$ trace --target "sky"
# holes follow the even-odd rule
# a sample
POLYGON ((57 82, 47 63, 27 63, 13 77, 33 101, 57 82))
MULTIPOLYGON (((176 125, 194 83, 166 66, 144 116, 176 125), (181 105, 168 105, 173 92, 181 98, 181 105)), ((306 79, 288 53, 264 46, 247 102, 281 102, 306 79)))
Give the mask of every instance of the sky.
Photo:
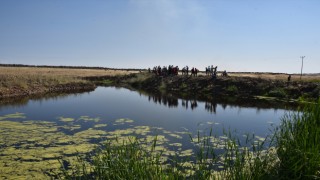
POLYGON ((115 68, 146 68, 158 65, 163 66, 171 65, 195 67, 203 71, 207 65, 218 66, 218 70, 249 72, 269 72, 300 73, 302 61, 300 57, 305 55, 303 73, 320 73, 320 0, 27 0, 0 0, 0 63, 7 64, 89 66, 95 66, 115 68))

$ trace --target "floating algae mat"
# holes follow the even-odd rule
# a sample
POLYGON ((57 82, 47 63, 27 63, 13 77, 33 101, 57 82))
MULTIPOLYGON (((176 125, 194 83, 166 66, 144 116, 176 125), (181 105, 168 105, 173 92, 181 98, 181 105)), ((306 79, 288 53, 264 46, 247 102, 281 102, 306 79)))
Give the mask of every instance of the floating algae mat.
POLYGON ((80 154, 84 154, 92 151, 96 148, 96 144, 89 143, 89 140, 93 138, 100 138, 101 132, 86 131, 72 135, 66 135, 65 133, 59 132, 57 124, 45 121, 33 121, 29 120, 18 122, 3 120, 0 123, 0 147, 1 145, 0 154, 0 179, 4 178, 17 179, 15 178, 41 179, 45 178, 49 173, 57 170, 61 165, 58 159, 65 157, 71 158, 80 154))
POLYGON ((3 115, 5 116, 0 116, 0 120, 15 119, 22 119, 26 118, 24 114, 25 113, 21 113, 17 112, 18 113, 3 115))

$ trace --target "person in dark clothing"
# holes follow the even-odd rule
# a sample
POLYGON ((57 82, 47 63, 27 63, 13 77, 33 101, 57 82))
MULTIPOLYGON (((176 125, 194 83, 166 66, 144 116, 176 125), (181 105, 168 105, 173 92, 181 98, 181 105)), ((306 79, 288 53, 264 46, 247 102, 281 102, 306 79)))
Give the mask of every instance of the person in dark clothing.
POLYGON ((289 86, 289 85, 291 81, 291 75, 288 76, 287 86, 289 86))

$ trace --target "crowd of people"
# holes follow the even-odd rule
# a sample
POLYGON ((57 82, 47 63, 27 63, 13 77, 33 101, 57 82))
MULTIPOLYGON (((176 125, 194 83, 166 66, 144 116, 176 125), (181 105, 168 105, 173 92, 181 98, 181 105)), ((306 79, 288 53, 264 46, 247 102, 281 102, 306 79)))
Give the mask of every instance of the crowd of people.
POLYGON ((210 75, 215 74, 217 73, 217 66, 213 67, 213 65, 210 66, 212 67, 209 66, 205 68, 206 74, 207 75, 209 75, 212 74, 210 75))
MULTIPOLYGON (((155 66, 152 71, 155 74, 161 76, 174 75, 178 75, 179 69, 179 67, 177 66, 174 67, 173 65, 169 65, 167 68, 167 66, 163 66, 162 69, 160 65, 159 66, 155 66)), ((149 73, 151 73, 151 69, 149 67, 149 73)))
MULTIPOLYGON (((149 73, 153 73, 159 76, 173 76, 178 75, 179 71, 179 67, 178 66, 168 65, 170 66, 165 66, 161 67, 160 65, 158 66, 154 66, 152 70, 150 68, 148 69, 149 73)), ((190 72, 190 75, 195 77, 197 76, 199 71, 197 68, 193 67, 190 70, 188 66, 186 66, 181 69, 182 76, 183 75, 189 75, 190 72)), ((218 66, 215 66, 215 68, 212 64, 211 66, 205 67, 205 72, 207 76, 211 75, 213 79, 216 79, 217 77, 217 70, 218 66)), ((224 76, 228 76, 226 71, 223 71, 221 75, 224 76)))

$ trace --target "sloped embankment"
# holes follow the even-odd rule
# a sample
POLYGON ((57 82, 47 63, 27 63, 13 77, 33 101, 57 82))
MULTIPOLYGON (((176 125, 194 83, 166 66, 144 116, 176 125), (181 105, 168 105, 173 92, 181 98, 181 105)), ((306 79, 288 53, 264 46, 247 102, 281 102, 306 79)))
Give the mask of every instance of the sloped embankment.
POLYGON ((137 89, 155 93, 164 92, 179 94, 183 96, 191 96, 201 98, 215 96, 228 96, 244 98, 271 97, 286 100, 303 100, 312 101, 318 99, 320 94, 320 84, 312 82, 289 82, 278 80, 272 80, 259 78, 243 77, 219 77, 214 80, 207 76, 194 77, 188 76, 171 76, 163 77, 150 74, 140 73, 142 74, 133 74, 125 76, 118 76, 92 77, 88 79, 95 82, 99 85, 109 85, 125 87, 131 87, 137 89))

